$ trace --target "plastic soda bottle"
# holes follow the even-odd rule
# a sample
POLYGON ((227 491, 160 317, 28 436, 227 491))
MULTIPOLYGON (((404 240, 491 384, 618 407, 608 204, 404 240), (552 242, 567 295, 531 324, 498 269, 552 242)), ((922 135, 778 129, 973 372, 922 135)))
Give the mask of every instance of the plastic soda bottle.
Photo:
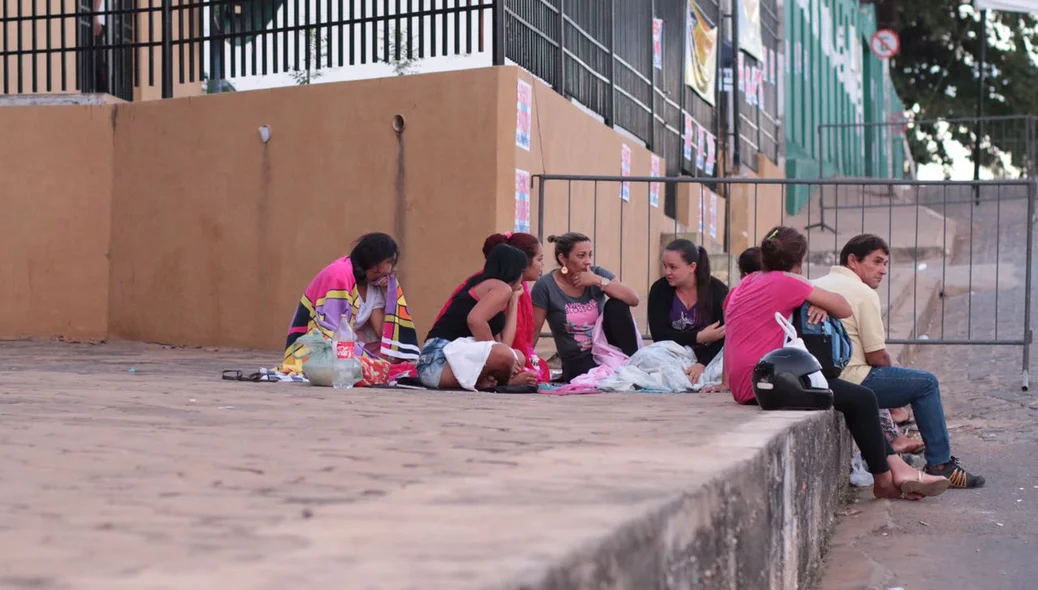
POLYGON ((349 318, 344 315, 340 320, 339 325, 335 332, 333 342, 336 358, 337 369, 333 385, 335 389, 350 389, 358 382, 362 380, 362 368, 357 353, 358 342, 355 334, 349 324, 349 318))

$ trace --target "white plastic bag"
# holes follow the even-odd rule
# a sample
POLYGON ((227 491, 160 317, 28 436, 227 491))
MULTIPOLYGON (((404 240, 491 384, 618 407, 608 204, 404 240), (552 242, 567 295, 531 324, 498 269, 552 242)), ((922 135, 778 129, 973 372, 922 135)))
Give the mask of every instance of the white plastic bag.
POLYGON ((691 390, 692 386, 685 372, 696 360, 694 352, 690 348, 684 347, 672 341, 663 341, 651 344, 636 352, 624 366, 618 369, 609 377, 598 384, 598 388, 603 391, 633 391, 639 389, 646 389, 665 392, 682 392, 691 390))
MULTIPOLYGON (((776 321, 784 331, 786 340, 782 348, 796 348, 804 351, 810 354, 803 341, 797 333, 795 328, 790 321, 776 311, 775 316, 776 321)), ((809 380, 813 388, 828 389, 828 382, 820 371, 808 375, 809 380)))

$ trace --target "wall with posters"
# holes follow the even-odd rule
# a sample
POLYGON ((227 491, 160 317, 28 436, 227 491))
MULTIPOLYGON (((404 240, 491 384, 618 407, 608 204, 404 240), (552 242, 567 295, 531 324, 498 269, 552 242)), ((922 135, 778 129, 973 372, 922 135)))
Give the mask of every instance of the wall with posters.
MULTIPOLYGON (((785 56, 784 60, 786 171, 790 178, 816 178, 820 176, 862 176, 899 179, 905 175, 905 154, 900 126, 876 126, 870 124, 902 120, 904 109, 893 88, 887 65, 871 53, 868 42, 876 29, 875 6, 851 0, 794 0, 785 2, 785 56), (819 129, 820 123, 834 126, 819 129)), ((790 213, 800 209, 809 197, 805 189, 791 193, 790 213)))
MULTIPOLYGON (((543 173, 621 176, 663 176, 667 163, 637 142, 606 126, 522 70, 508 67, 501 81, 500 125, 512 125, 518 132, 499 134, 501 155, 498 168, 497 230, 515 229, 526 222, 522 184, 514 180, 543 173), (521 116, 527 109, 523 97, 528 87, 532 90, 532 117, 521 116), (531 137, 529 144, 519 138, 531 137)), ((610 269, 646 297, 649 283, 659 277, 660 234, 675 232, 675 221, 663 214, 663 186, 641 182, 619 183, 599 183, 577 182, 552 181, 545 185, 544 228, 539 227, 539 184, 535 180, 529 194, 529 223, 533 233, 560 234, 570 230, 583 233, 594 239, 595 263, 610 269)), ((550 245, 546 245, 546 270, 555 268, 550 245)), ((643 306, 635 315, 644 318, 643 306)))
POLYGON ((185 345, 232 346, 279 350, 303 289, 321 268, 350 251, 352 242, 365 232, 388 231, 401 244, 400 276, 418 331, 423 337, 450 290, 482 264, 481 245, 487 234, 510 227, 496 222, 499 181, 515 187, 516 67, 484 69, 215 95, 196 98, 100 106, 6 107, 0 110, 1 128, 26 140, 0 153, 10 166, 0 167, 0 183, 7 189, 0 203, 0 267, 11 270, 0 288, 0 338, 25 337, 117 338, 185 345), (499 119, 498 99, 508 85, 512 117, 506 124, 499 119), (260 126, 269 129, 269 142, 262 142, 260 126), (499 174, 497 164, 507 160, 509 170, 499 174))

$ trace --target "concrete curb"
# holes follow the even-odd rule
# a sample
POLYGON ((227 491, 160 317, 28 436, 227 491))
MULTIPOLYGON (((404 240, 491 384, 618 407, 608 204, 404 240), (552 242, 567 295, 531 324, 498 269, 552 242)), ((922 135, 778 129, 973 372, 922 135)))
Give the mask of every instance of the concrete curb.
POLYGON ((768 413, 716 446, 722 454, 753 449, 753 453, 694 490, 682 492, 641 515, 591 547, 569 556, 540 580, 501 587, 532 590, 679 588, 726 589, 795 589, 807 586, 822 565, 822 558, 847 481, 846 467, 850 458, 851 442, 841 415, 829 411, 801 418, 805 413, 768 413), (783 420, 791 420, 776 431, 773 426, 783 420))

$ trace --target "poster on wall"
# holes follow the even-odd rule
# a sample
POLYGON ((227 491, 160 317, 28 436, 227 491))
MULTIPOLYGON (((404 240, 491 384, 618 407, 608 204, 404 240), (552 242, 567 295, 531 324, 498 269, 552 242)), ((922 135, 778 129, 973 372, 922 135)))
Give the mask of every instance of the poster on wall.
POLYGON ((746 103, 752 106, 757 104, 756 74, 757 68, 748 66, 746 74, 745 94, 744 95, 746 103))
MULTIPOLYGON (((621 176, 627 177, 631 175, 631 164, 632 154, 631 150, 626 144, 622 144, 621 155, 621 176)), ((630 183, 625 181, 621 183, 620 197, 625 202, 630 202, 630 183)))
POLYGON ((776 63, 777 55, 773 50, 769 48, 769 79, 771 84, 776 84, 776 73, 777 67, 776 63))
POLYGON ((686 78, 685 83, 698 95, 711 106, 715 106, 715 95, 717 64, 717 28, 706 21, 696 6, 693 0, 687 0, 688 6, 686 22, 686 51, 685 60, 686 78))
POLYGON ((698 218, 698 226, 697 230, 701 237, 705 233, 706 221, 706 190, 701 183, 699 193, 697 207, 699 213, 698 218))
POLYGON ((740 92, 745 92, 747 78, 745 62, 743 55, 740 53, 737 58, 737 64, 739 75, 738 88, 740 92))
POLYGON ((712 191, 708 191, 710 200, 709 213, 709 233, 712 238, 717 239, 717 223, 718 195, 712 191))
POLYGON ((531 84, 519 79, 517 87, 517 112, 516 145, 521 148, 529 151, 531 147, 532 111, 533 90, 531 84))
POLYGON ((685 160, 692 161, 692 146, 693 120, 690 114, 685 114, 684 133, 683 137, 684 139, 684 145, 683 156, 685 160))
MULTIPOLYGON (((661 183, 657 182, 650 183, 650 206, 659 208, 659 198, 661 187, 661 183)), ((660 177, 661 160, 656 154, 652 154, 651 159, 651 163, 650 176, 656 178, 660 177)))
POLYGON ((530 223, 531 211, 530 203, 531 183, 531 177, 529 172, 520 169, 516 169, 515 176, 515 213, 514 232, 530 233, 531 229, 530 223))
POLYGON ((762 68, 756 71, 755 84, 757 95, 757 102, 763 110, 765 107, 765 96, 764 92, 765 72, 762 68))
POLYGON ((707 144, 707 149, 706 160, 704 170, 708 176, 713 176, 716 163, 716 147, 717 137, 708 133, 707 144))
POLYGON ((663 19, 653 18, 653 60, 654 68, 658 70, 663 70, 663 19))
POLYGON ((705 147, 705 137, 707 133, 706 129, 700 124, 696 122, 696 169, 700 170, 704 169, 705 165, 706 150, 705 147))
POLYGON ((763 57, 763 46, 760 16, 760 0, 737 0, 739 7, 739 49, 744 52, 762 61, 763 57))

